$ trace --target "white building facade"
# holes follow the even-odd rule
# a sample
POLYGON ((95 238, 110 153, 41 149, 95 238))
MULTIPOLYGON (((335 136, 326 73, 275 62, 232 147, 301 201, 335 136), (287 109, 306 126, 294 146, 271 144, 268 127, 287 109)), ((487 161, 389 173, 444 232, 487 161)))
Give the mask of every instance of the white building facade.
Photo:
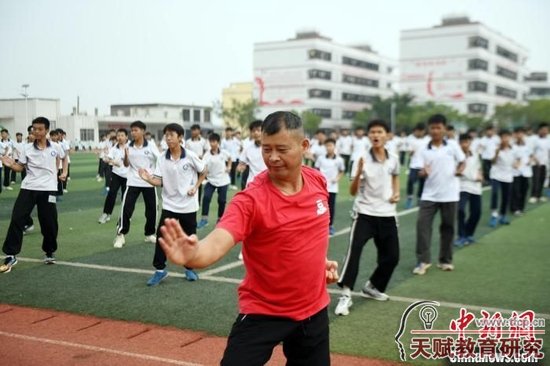
POLYGON ((479 22, 472 22, 466 17, 456 17, 452 18, 444 18, 441 25, 429 28, 400 31, 400 92, 413 94, 416 103, 422 103, 431 101, 452 106, 461 112, 485 117, 489 117, 494 111, 495 106, 510 103, 523 103, 527 96, 528 88, 523 79, 527 73, 526 66, 529 51, 513 40, 479 22))
POLYGON ((255 43, 254 48, 254 76, 255 80, 254 97, 258 100, 261 112, 259 117, 263 119, 268 114, 278 110, 294 110, 301 112, 308 110, 322 117, 322 127, 337 128, 349 128, 356 113, 368 106, 374 96, 379 96, 385 98, 393 95, 396 80, 396 62, 372 51, 369 46, 349 46, 338 44, 314 31, 297 32, 296 38, 282 41, 255 43))
POLYGON ((31 124, 33 119, 40 116, 47 117, 50 121, 50 129, 56 129, 60 114, 60 99, 38 98, 16 98, 14 99, 0 99, 0 126, 8 130, 12 138, 15 139, 15 134, 20 131, 25 138, 27 135, 27 129, 31 124))
POLYGON ((525 77, 525 81, 529 89, 528 96, 528 100, 550 99, 550 83, 547 72, 532 72, 527 76, 525 77))

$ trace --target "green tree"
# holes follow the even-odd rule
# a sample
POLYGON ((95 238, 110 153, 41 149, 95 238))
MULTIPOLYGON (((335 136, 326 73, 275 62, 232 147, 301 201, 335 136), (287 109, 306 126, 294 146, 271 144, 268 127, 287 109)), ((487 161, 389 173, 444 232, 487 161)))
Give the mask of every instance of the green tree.
POLYGON ((301 117, 303 125, 305 132, 309 135, 313 135, 319 127, 322 121, 322 117, 308 110, 306 110, 301 113, 301 117))
POLYGON ((216 113, 225 120, 227 124, 233 127, 239 127, 243 132, 247 131, 247 127, 251 122, 255 120, 258 113, 259 113, 259 109, 257 100, 253 99, 249 101, 243 102, 233 99, 230 108, 223 108, 218 101, 215 108, 218 112, 216 113))

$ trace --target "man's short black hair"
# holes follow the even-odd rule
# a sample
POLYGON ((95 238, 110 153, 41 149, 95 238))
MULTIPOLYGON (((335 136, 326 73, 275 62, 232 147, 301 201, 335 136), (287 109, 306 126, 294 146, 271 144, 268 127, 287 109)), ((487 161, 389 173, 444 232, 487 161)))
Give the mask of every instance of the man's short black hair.
POLYGON ((233 129, 233 128, 229 126, 225 128, 226 133, 227 131, 231 131, 232 133, 233 129))
POLYGON ((425 124, 421 122, 419 123, 417 123, 413 129, 413 131, 424 131, 425 129, 425 124))
POLYGON ((335 144, 336 144, 336 140, 332 138, 327 138, 324 143, 325 145, 330 143, 335 144))
POLYGON ((453 125, 449 125, 446 127, 447 131, 454 131, 455 129, 453 125))
POLYGON ((219 134, 215 133, 211 133, 208 137, 208 140, 211 141, 217 141, 219 143, 221 139, 219 134))
POLYGON ((120 128, 115 132, 120 133, 124 133, 127 137, 128 135, 128 131, 124 128, 120 128))
POLYGON ((464 133, 459 135, 459 139, 460 143, 461 141, 472 140, 471 136, 467 133, 464 133))
POLYGON ((518 128, 517 126, 514 130, 515 133, 525 133, 526 131, 524 127, 520 126, 518 128))
POLYGON ((143 130, 146 130, 146 124, 139 120, 132 123, 131 122, 130 128, 135 128, 133 127, 139 128, 143 130))
POLYGON ((318 129, 315 133, 315 135, 319 134, 322 133, 320 134, 324 134, 326 135, 325 131, 321 129, 318 129))
POLYGON ((249 130, 252 131, 257 128, 262 128, 263 121, 259 120, 254 120, 256 121, 251 122, 249 126, 249 130))
POLYGON ((431 116, 430 117, 428 120, 428 125, 438 124, 442 124, 446 127, 447 121, 446 117, 442 114, 435 114, 431 116))
POLYGON ((4 133, 9 133, 9 131, 8 130, 4 128, 4 130, 3 128, 0 132, 1 133, 6 132, 4 133))
POLYGON ((59 135, 59 134, 58 130, 54 129, 55 130, 51 130, 49 133, 50 136, 55 136, 59 135))
POLYGON ((361 130, 365 130, 366 129, 362 126, 356 126, 354 130, 355 131, 361 130))
POLYGON ((32 131, 33 129, 32 123, 31 125, 27 127, 27 131, 29 135, 32 131))
POLYGON ((279 111, 271 114, 266 117, 262 124, 262 132, 269 136, 276 134, 282 130, 283 128, 287 130, 300 130, 303 134, 303 127, 302 122, 300 117, 295 114, 291 112, 283 111, 279 111))
POLYGON ((549 127, 549 124, 546 122, 542 122, 538 125, 538 129, 536 130, 541 130, 542 128, 549 127))
POLYGON ((163 128, 163 133, 164 135, 167 131, 174 132, 179 136, 182 136, 182 138, 185 134, 184 127, 176 123, 170 123, 163 128))
POLYGON ((20 132, 18 132, 17 131, 16 136, 22 136, 24 135, 20 132))
POLYGON ((501 129, 499 132, 499 136, 503 137, 501 136, 505 135, 511 135, 511 132, 507 129, 501 129))
POLYGON ((475 128, 472 128, 468 129, 466 133, 470 134, 475 133, 477 133, 477 130, 475 128))
POLYGON ((151 132, 147 131, 145 134, 145 136, 152 136, 151 132))
POLYGON ((485 127, 485 131, 492 130, 494 129, 494 126, 493 125, 489 125, 485 127))
POLYGON ((117 131, 114 129, 109 129, 108 133, 115 132, 117 131))
POLYGON ((371 121, 370 121, 367 126, 367 131, 370 131, 371 128, 376 127, 382 127, 385 131, 386 133, 390 132, 390 129, 388 125, 384 120, 380 119, 375 119, 371 121))
POLYGON ((193 124, 190 129, 193 130, 201 130, 201 128, 199 124, 193 124))
POLYGON ((66 133, 60 128, 57 129, 58 134, 62 135, 66 133))
POLYGON ((45 117, 37 117, 32 121, 32 125, 36 124, 40 124, 44 125, 45 129, 48 130, 49 130, 50 126, 50 121, 45 117))

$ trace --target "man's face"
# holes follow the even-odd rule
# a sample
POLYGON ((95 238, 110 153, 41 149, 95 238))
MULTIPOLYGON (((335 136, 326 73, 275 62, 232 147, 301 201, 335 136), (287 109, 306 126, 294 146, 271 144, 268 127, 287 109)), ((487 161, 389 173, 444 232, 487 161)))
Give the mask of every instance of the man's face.
POLYGON ((502 144, 507 145, 511 142, 510 141, 511 135, 506 133, 500 136, 501 142, 502 144))
POLYGON ((138 127, 132 127, 131 130, 131 135, 134 140, 142 139, 144 137, 145 131, 142 129, 138 127))
POLYGON ((443 139, 445 132, 445 126, 441 123, 431 123, 429 127, 429 131, 431 139, 436 141, 440 141, 443 139))
POLYGON ((522 131, 517 131, 515 135, 517 140, 522 141, 523 141, 525 137, 525 133, 522 131))
POLYGON ((57 134, 50 134, 50 140, 54 142, 57 142, 59 139, 59 135, 57 134))
POLYGON ((420 129, 417 129, 413 131, 414 136, 418 138, 422 137, 424 135, 424 131, 420 129))
POLYGON ((46 126, 40 123, 36 123, 34 124, 33 125, 33 135, 36 140, 40 140, 44 139, 49 131, 49 130, 44 127, 46 126))
POLYGON ((374 148, 379 148, 384 147, 385 144, 387 140, 388 135, 385 129, 381 126, 374 126, 369 129, 368 136, 371 143, 374 148))
POLYGON ((304 137, 299 131, 290 131, 286 129, 280 129, 282 130, 273 135, 261 134, 262 155, 269 172, 270 176, 276 179, 286 179, 295 173, 301 167, 303 155, 309 147, 309 140, 304 137))
POLYGON ((355 135, 360 138, 364 136, 364 130, 362 129, 358 129, 355 131, 355 135))
POLYGON ((463 151, 468 151, 470 149, 471 141, 472 140, 466 139, 460 141, 460 145, 463 151))
POLYGON ((174 148, 178 146, 181 142, 181 136, 177 136, 179 135, 174 131, 167 130, 164 135, 165 140, 169 148, 174 148))
POLYGON ((200 136, 200 129, 192 129, 191 132, 191 136, 194 138, 196 138, 200 136))
POLYGON ((539 130, 539 136, 540 136, 544 138, 548 135, 549 129, 548 127, 544 127, 539 130))
POLYGON ((348 136, 349 134, 349 130, 342 130, 341 133, 342 136, 348 136))
POLYGON ((4 140, 8 139, 8 133, 4 131, 2 132, 1 133, 1 138, 4 140))
POLYGON ((318 133, 316 136, 316 137, 320 144, 324 144, 324 142, 326 139, 326 135, 323 133, 318 133))
POLYGON ((250 131, 250 138, 257 143, 260 143, 262 138, 261 128, 259 127, 255 128, 250 131))
POLYGON ((126 134, 123 132, 117 132, 116 138, 119 145, 123 145, 126 144, 128 139, 126 134))
POLYGON ((331 142, 327 142, 329 143, 325 143, 325 147, 328 155, 333 155, 335 150, 335 144, 331 142))
POLYGON ((492 137, 494 134, 494 129, 489 129, 487 130, 486 131, 486 136, 488 137, 492 137))
POLYGON ((233 134, 231 130, 226 130, 225 133, 225 138, 228 139, 232 138, 232 136, 233 134))
POLYGON ((22 142, 22 135, 16 135, 16 138, 17 142, 22 142))
POLYGON ((219 142, 216 140, 209 140, 209 145, 210 143, 211 150, 217 151, 219 147, 219 142))

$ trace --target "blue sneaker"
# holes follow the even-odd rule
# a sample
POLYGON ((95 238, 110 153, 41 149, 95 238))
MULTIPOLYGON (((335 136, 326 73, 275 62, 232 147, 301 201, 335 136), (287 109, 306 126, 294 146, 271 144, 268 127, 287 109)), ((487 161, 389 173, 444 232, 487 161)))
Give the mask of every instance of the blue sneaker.
POLYGON ((185 272, 185 274, 187 281, 197 281, 199 278, 198 274, 194 271, 190 269, 186 269, 185 272))
POLYGON ((208 225, 208 220, 204 219, 201 219, 198 224, 197 227, 197 229, 201 229, 206 226, 208 225))
POLYGON ((510 222, 506 216, 501 216, 503 217, 500 217, 499 223, 502 225, 509 225, 510 223, 510 222))
POLYGON ((454 246, 461 248, 462 247, 466 244, 466 238, 464 237, 460 237, 454 242, 454 246))
POLYGON ((334 227, 330 226, 329 229, 329 235, 332 236, 335 234, 335 230, 334 227))
POLYGON ((413 206, 413 202, 412 198, 407 198, 405 205, 405 209, 411 209, 413 206))
POLYGON ((469 236, 465 238, 467 239, 466 240, 465 245, 467 245, 472 244, 476 242, 476 240, 473 236, 469 236))
POLYGON ((498 218, 494 216, 492 216, 489 222, 489 226, 493 228, 497 226, 498 222, 498 218))
POLYGON ((147 286, 157 286, 163 279, 167 277, 168 273, 166 270, 156 270, 153 275, 147 282, 147 286))

